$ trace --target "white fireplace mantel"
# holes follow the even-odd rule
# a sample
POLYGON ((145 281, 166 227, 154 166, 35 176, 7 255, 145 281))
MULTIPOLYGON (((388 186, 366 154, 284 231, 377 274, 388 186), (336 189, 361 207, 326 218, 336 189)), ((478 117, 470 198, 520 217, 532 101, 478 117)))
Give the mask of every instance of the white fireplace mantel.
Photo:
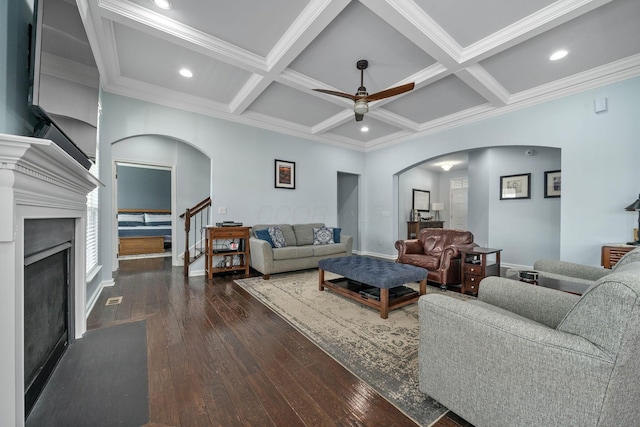
POLYGON ((50 140, 0 134, 0 286, 3 297, 0 301, 0 338, 3 344, 0 348, 0 402, 0 426, 24 426, 24 301, 24 219, 65 218, 75 218, 75 224, 74 297, 75 338, 80 338, 86 330, 85 305, 86 293, 85 270, 86 218, 87 194, 101 184, 99 180, 50 140))

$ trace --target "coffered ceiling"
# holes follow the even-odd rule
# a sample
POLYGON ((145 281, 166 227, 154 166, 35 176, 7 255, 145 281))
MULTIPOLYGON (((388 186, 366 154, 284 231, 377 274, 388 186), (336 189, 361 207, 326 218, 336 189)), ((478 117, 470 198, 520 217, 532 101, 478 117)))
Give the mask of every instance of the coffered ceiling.
POLYGON ((162 10, 149 0, 77 0, 106 91, 330 144, 368 151, 565 95, 640 75, 640 1, 636 0, 417 0, 232 0, 171 0, 171 10, 162 10), (353 101, 311 90, 321 88, 355 94, 361 81, 355 62, 367 58, 370 67, 364 71, 364 84, 370 93, 415 81, 415 90, 369 104, 370 110, 360 123, 354 120, 353 101), (549 61, 549 56, 561 48, 569 53, 563 60, 549 61), (189 68, 194 76, 186 79, 177 72, 182 68, 189 68))

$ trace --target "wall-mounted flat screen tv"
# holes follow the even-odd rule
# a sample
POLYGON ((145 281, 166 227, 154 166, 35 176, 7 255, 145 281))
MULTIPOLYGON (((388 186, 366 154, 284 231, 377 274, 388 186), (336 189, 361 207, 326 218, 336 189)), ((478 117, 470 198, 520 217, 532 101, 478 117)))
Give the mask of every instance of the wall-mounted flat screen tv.
POLYGON ((41 121, 34 131, 34 136, 52 140, 86 168, 90 168, 96 155, 97 130, 99 91, 99 75, 93 54, 75 0, 35 0, 35 16, 32 34, 31 53, 31 75, 30 106, 33 112, 41 121))

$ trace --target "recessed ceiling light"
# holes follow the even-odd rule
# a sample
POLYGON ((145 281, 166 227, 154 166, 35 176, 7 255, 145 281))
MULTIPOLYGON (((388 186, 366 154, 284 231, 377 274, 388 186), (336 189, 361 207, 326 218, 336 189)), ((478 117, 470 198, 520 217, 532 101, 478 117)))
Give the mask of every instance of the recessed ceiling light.
POLYGON ((566 50, 559 50, 555 52, 549 57, 550 58, 548 59, 553 61, 561 59, 565 57, 568 53, 566 50))
POLYGON ((184 68, 179 70, 180 75, 181 75, 184 77, 189 78, 193 77, 193 73, 188 69, 184 68))
POLYGON ((168 0, 152 0, 154 5, 155 4, 158 7, 162 9, 168 10, 171 9, 171 2, 168 0))
POLYGON ((361 127, 361 132, 368 132, 369 130, 370 129, 366 126, 361 127))

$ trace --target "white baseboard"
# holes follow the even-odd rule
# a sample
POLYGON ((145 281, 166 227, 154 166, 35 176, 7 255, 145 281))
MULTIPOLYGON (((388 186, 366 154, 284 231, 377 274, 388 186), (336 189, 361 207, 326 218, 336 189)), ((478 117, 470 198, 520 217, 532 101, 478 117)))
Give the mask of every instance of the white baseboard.
POLYGON ((501 268, 504 269, 511 269, 526 270, 530 270, 534 267, 530 266, 528 266, 515 264, 505 263, 501 263, 501 268))
POLYGON ((369 256, 378 258, 387 259, 393 261, 397 260, 397 255, 382 254, 373 252, 361 251, 357 254, 364 256, 369 256))
POLYGON ((115 282, 112 278, 111 280, 103 281, 100 283, 96 290, 90 298, 86 305, 85 310, 85 318, 87 318, 94 307, 102 291, 106 287, 110 287, 115 285, 115 282))
POLYGON ((190 270, 189 273, 189 277, 202 276, 203 276, 206 274, 205 270, 190 270))

